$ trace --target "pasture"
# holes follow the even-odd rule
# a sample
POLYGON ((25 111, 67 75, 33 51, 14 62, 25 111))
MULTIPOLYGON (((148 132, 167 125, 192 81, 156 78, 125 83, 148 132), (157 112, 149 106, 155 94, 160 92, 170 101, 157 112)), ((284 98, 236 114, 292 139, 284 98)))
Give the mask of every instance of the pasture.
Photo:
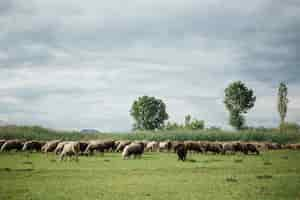
POLYGON ((88 157, 80 157, 79 162, 71 161, 58 161, 57 155, 51 154, 19 152, 0 153, 0 200, 15 200, 19 199, 26 200, 36 200, 40 199, 47 200, 69 199, 76 200, 116 199, 120 200, 161 199, 165 200, 169 199, 176 200, 220 199, 224 200, 228 199, 266 199, 270 200, 281 199, 300 199, 300 151, 279 150, 264 152, 258 156, 251 155, 247 156, 241 154, 231 155, 217 155, 189 154, 186 162, 177 161, 177 156, 173 153, 145 153, 141 159, 131 160, 122 160, 120 153, 107 153, 103 156, 99 155, 88 157))

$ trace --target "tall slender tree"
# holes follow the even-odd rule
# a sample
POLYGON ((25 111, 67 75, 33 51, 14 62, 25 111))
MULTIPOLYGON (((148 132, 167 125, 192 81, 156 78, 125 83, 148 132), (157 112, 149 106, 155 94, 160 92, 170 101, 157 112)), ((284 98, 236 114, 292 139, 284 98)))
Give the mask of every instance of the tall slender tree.
POLYGON ((280 126, 282 126, 284 124, 287 113, 287 109, 288 99, 287 97, 288 93, 288 89, 285 83, 281 82, 278 89, 278 110, 280 117, 280 126))

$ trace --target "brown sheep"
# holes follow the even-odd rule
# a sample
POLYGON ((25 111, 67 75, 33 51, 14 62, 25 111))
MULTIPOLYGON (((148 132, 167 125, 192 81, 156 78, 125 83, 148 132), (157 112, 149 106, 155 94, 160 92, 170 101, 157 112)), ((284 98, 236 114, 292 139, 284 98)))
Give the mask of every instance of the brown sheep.
POLYGON ((259 151, 254 144, 250 143, 245 143, 237 142, 235 146, 235 151, 243 152, 244 154, 248 154, 249 152, 256 153, 258 156, 260 153, 259 151))
POLYGON ((25 151, 34 151, 38 152, 41 151, 42 146, 45 145, 45 142, 40 141, 36 141, 32 140, 34 141, 29 141, 25 142, 25 144, 23 146, 22 150, 25 151))
POLYGON ((24 142, 20 140, 8 140, 2 145, 1 149, 1 152, 13 150, 20 151, 22 150, 24 142))
POLYGON ((60 155, 60 160, 62 160, 67 156, 71 158, 73 156, 75 156, 75 160, 78 161, 78 155, 80 151, 80 146, 79 142, 68 142, 64 144, 63 149, 60 155))
POLYGON ((186 150, 192 152, 192 151, 197 153, 201 153, 199 152, 203 153, 204 151, 202 148, 202 147, 199 142, 193 141, 188 141, 184 142, 184 143, 186 147, 186 150))
POLYGON ((140 142, 141 143, 133 143, 129 145, 126 146, 123 151, 122 154, 123 159, 129 159, 132 154, 135 159, 138 155, 138 157, 142 157, 141 156, 144 152, 144 143, 140 142))
POLYGON ((115 146, 115 141, 113 140, 104 140, 103 142, 104 146, 104 150, 107 151, 111 151, 112 152, 114 150, 115 146))
POLYGON ((84 154, 87 155, 93 155, 94 151, 97 151, 101 153, 101 154, 105 154, 104 153, 108 146, 107 145, 104 141, 98 140, 94 140, 96 141, 90 141, 88 145, 85 150, 84 154))
POLYGON ((225 142, 227 143, 223 143, 222 146, 222 154, 226 154, 226 152, 235 153, 235 147, 236 143, 234 142, 225 142))
POLYGON ((211 143, 207 143, 205 150, 205 152, 211 152, 219 154, 220 153, 223 151, 222 148, 222 144, 213 142, 209 142, 211 143))
POLYGON ((289 144, 285 145, 286 150, 287 149, 296 150, 300 150, 300 144, 298 143, 299 144, 295 143, 297 144, 289 144))

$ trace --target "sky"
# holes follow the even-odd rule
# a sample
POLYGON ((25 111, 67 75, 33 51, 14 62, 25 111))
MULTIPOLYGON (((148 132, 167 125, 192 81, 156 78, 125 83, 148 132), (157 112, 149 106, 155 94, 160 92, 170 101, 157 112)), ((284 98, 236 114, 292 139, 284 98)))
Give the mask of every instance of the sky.
POLYGON ((132 103, 139 96, 145 95, 158 97, 166 103, 170 121, 183 122, 185 115, 190 114, 195 118, 205 120, 207 126, 218 126, 228 130, 228 114, 223 102, 224 90, 231 82, 240 80, 254 90, 257 100, 254 107, 246 116, 247 126, 257 126, 276 127, 280 121, 277 109, 277 89, 281 80, 288 85, 289 99, 287 121, 300 123, 300 0, 254 0, 250 1, 198 0, 133 0, 129 1, 119 0, 102 1, 96 0, 9 0, 0 2, 0 118, 3 123, 26 125, 39 125, 54 129, 77 130, 88 128, 95 128, 101 131, 130 131, 133 122, 129 114, 132 103))

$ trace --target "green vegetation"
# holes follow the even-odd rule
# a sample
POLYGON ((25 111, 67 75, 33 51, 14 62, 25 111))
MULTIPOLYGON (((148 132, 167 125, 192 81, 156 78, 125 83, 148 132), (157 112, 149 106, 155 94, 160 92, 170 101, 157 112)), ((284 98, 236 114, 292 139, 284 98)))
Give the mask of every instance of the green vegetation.
POLYGON ((300 125, 296 124, 298 123, 289 122, 285 122, 280 125, 280 131, 283 133, 300 132, 300 125))
POLYGON ((164 121, 168 119, 168 115, 166 111, 166 106, 164 102, 160 99, 157 99, 154 97, 143 96, 138 98, 138 99, 134 101, 130 111, 130 113, 133 118, 135 122, 133 126, 134 131, 135 130, 153 130, 162 128, 164 124, 164 121))
POLYGON ((280 125, 282 125, 284 124, 287 112, 287 108, 288 100, 287 96, 288 92, 288 88, 287 88, 286 84, 282 83, 280 83, 278 90, 278 110, 280 117, 280 121, 281 121, 280 125))
POLYGON ((197 130, 203 130, 205 127, 205 122, 203 120, 199 120, 194 118, 192 119, 191 115, 186 115, 185 118, 184 124, 176 123, 177 122, 172 122, 168 121, 164 126, 162 129, 165 130, 169 130, 167 131, 173 130, 171 131, 178 130, 184 131, 197 130))
POLYGON ((259 129, 250 129, 244 130, 237 132, 223 131, 219 129, 193 130, 174 130, 168 131, 164 130, 156 131, 140 131, 129 133, 107 133, 89 134, 85 134, 78 132, 62 132, 35 126, 34 127, 26 126, 6 126, 4 127, 0 127, 0 139, 24 139, 29 140, 33 139, 42 140, 58 139, 69 140, 79 140, 100 139, 105 138, 118 139, 141 140, 154 140, 158 141, 169 140, 197 140, 220 141, 230 141, 234 140, 249 141, 271 141, 281 143, 296 142, 300 142, 300 129, 294 130, 296 129, 291 130, 287 128, 287 132, 282 133, 277 129, 267 129, 263 128, 259 129))
POLYGON ((97 199, 105 200, 107 199, 130 200, 150 199, 163 200, 170 199, 175 200, 187 199, 192 200, 205 199, 209 200, 214 199, 230 200, 235 199, 266 199, 270 200, 289 199, 294 200, 300 198, 300 153, 295 151, 275 151, 265 152, 260 156, 228 155, 208 155, 194 154, 189 156, 187 162, 178 162, 175 153, 146 153, 141 159, 133 160, 122 160, 120 153, 108 153, 103 156, 81 157, 78 163, 74 161, 57 161, 57 157, 52 154, 45 155, 38 153, 0 153, 0 199, 7 200, 15 200, 20 199, 24 200, 35 199, 51 200, 62 199, 82 200, 97 199))
POLYGON ((253 90, 246 87, 245 84, 240 81, 238 81, 231 83, 225 90, 225 98, 224 103, 230 114, 230 118, 229 123, 238 130, 240 130, 244 127, 245 123, 245 119, 243 115, 243 114, 247 113, 249 109, 253 107, 256 100, 256 98, 253 93, 253 90))

